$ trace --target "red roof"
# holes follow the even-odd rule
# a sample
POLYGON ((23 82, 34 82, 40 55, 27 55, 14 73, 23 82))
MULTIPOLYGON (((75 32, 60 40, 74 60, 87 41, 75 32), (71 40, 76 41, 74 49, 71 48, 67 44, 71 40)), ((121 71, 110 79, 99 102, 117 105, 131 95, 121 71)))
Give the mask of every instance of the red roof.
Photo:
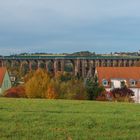
POLYGON ((6 71, 7 71, 6 68, 2 67, 0 69, 0 88, 2 85, 3 81, 6 71))
POLYGON ((126 79, 127 81, 132 79, 133 80, 139 81, 139 85, 138 83, 137 87, 138 85, 140 88, 140 83, 139 79, 140 81, 140 67, 97 67, 96 70, 97 70, 97 74, 99 82, 100 83, 102 83, 103 78, 104 79, 110 81, 112 79, 126 79))

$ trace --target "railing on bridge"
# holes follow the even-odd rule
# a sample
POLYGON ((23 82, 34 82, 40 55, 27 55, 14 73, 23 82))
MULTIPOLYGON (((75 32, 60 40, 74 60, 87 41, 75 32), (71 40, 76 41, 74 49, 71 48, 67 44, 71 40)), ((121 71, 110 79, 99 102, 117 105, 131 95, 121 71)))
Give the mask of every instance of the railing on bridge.
POLYGON ((54 55, 43 55, 45 56, 41 55, 36 56, 38 55, 29 55, 23 56, 25 55, 21 55, 19 56, 1 56, 0 59, 3 60, 14 60, 12 59, 17 60, 24 59, 28 60, 29 58, 29 60, 33 59, 37 60, 44 59, 48 60, 46 59, 67 59, 65 60, 70 59, 75 59, 73 60, 78 59, 79 59, 83 60, 81 59, 92 60, 97 60, 99 59, 104 60, 102 59, 109 60, 107 59, 111 60, 109 59, 115 60, 126 59, 130 60, 128 59, 135 60, 133 59, 137 60, 136 59, 140 60, 140 56, 103 56, 99 55, 91 56, 75 56, 59 55, 61 56, 57 55, 56 56, 54 55))

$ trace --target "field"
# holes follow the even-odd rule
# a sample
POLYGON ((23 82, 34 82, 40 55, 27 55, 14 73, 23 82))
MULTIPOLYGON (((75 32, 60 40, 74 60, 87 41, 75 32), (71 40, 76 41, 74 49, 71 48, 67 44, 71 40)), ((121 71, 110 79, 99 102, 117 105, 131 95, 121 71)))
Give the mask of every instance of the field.
POLYGON ((0 140, 61 140, 140 140, 140 105, 138 104, 117 103, 113 103, 86 101, 78 101, 56 100, 22 99, 10 99, 0 98, 0 140))

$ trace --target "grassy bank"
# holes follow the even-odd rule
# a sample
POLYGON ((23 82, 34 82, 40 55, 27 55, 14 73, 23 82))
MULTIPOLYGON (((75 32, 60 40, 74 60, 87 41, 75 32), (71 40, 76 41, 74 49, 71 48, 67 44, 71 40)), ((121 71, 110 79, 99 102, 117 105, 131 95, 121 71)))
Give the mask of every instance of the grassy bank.
POLYGON ((83 101, 75 101, 57 100, 21 99, 10 99, 0 98, 0 140, 34 140, 92 140, 122 140, 120 139, 127 140, 140 140, 140 105, 136 104, 118 103, 110 103, 83 101))

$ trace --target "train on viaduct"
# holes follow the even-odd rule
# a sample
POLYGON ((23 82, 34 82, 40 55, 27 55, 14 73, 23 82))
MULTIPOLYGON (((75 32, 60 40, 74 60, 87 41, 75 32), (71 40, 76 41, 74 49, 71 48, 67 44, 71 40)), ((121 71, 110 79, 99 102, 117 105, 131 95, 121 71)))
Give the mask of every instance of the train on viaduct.
POLYGON ((35 67, 38 68, 42 66, 48 71, 56 73, 57 71, 61 71, 64 72, 66 67, 69 66, 71 66, 71 73, 72 71, 73 75, 77 75, 78 74, 84 78, 85 77, 87 77, 87 75, 94 75, 95 69, 97 67, 129 67, 136 66, 136 64, 140 61, 140 57, 138 56, 103 56, 99 55, 91 56, 77 56, 59 55, 35 55, 17 55, 13 56, 1 56, 0 59, 0 67, 5 67, 10 66, 12 69, 15 65, 19 67, 19 70, 23 69, 25 64, 26 65, 27 65, 29 71, 35 68, 35 67))

